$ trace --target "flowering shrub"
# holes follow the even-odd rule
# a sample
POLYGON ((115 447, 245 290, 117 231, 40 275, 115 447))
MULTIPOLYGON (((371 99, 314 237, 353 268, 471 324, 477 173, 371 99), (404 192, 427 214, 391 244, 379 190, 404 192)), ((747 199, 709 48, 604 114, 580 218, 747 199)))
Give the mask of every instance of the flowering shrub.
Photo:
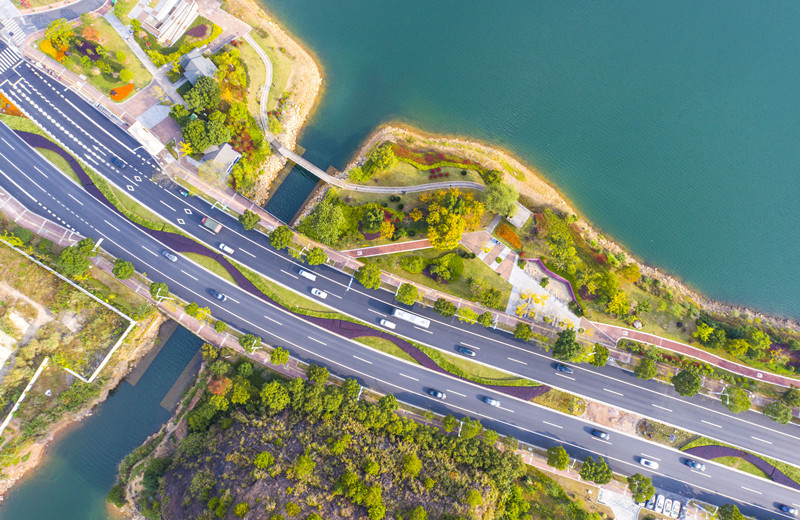
POLYGON ((522 245, 521 241, 518 235, 506 224, 501 224, 496 231, 498 236, 506 241, 512 245, 516 249, 520 249, 522 245))

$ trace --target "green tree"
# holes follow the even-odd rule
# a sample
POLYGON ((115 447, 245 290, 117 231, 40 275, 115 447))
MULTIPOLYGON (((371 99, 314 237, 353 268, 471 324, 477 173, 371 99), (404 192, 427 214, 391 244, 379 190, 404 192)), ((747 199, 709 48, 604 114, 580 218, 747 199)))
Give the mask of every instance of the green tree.
POLYGON ((113 504, 118 507, 123 507, 125 504, 125 499, 126 495, 124 486, 120 484, 117 484, 112 487, 107 496, 107 500, 113 504))
POLYGON ((232 135, 230 128, 220 121, 210 121, 206 123, 205 128, 208 139, 211 145, 221 145, 227 142, 231 139, 232 135))
POLYGON ((768 334, 755 327, 750 327, 747 331, 747 340, 754 350, 760 353, 771 347, 772 341, 768 334))
POLYGON ((296 460, 293 468, 293 472, 296 478, 303 480, 307 479, 313 472, 315 468, 316 464, 312 458, 307 454, 303 454, 296 460))
POLYGON ((493 184, 502 183, 503 179, 503 172, 496 170, 488 170, 481 174, 484 181, 487 186, 493 184))
POLYGON ((773 421, 783 424, 788 424, 792 417, 792 409, 785 403, 781 401, 772 401, 763 407, 763 414, 770 418, 773 421))
POLYGON ((740 413, 750 409, 751 403, 748 393, 740 387, 727 387, 721 396, 721 401, 728 409, 734 413, 740 413))
POLYGON ((227 329, 227 325, 224 321, 220 320, 216 320, 214 323, 214 330, 219 333, 223 333, 227 329))
POLYGON ((253 366, 250 362, 244 361, 238 365, 237 369, 237 373, 243 378, 248 378, 254 373, 253 366))
POLYGON ((365 168, 374 172, 384 171, 393 167, 397 162, 397 158, 392 148, 391 143, 385 143, 374 150, 369 156, 365 164, 365 168))
POLYGON ((475 437, 483 431, 483 427, 479 420, 475 420, 468 418, 463 418, 461 428, 460 437, 467 440, 475 437))
POLYGON ((247 386, 243 384, 239 383, 234 383, 233 389, 230 400, 234 404, 246 404, 250 398, 250 394, 247 386))
POLYGON ((71 277, 78 277, 86 274, 89 270, 91 264, 89 258, 76 246, 70 246, 61 251, 58 258, 58 265, 61 272, 65 275, 71 277))
POLYGON ((609 349, 603 346, 598 343, 596 343, 593 348, 594 348, 594 353, 591 360, 590 359, 590 364, 596 367, 603 367, 607 362, 609 358, 610 354, 609 349))
POLYGON ((220 102, 220 88, 216 79, 212 77, 204 76, 199 78, 193 87, 187 93, 185 98, 188 109, 195 112, 209 111, 217 107, 220 102))
POLYGON ((152 298, 157 301, 162 300, 169 297, 169 290, 167 284, 158 282, 155 282, 150 284, 150 293, 152 298))
POLYGON ((60 18, 52 21, 48 26, 45 33, 45 38, 50 40, 53 46, 63 51, 67 49, 71 40, 74 36, 74 32, 70 23, 65 18, 60 18))
POLYGON ((132 263, 119 258, 116 258, 114 264, 112 271, 113 275, 120 280, 124 280, 129 278, 135 273, 134 267, 132 263))
POLYGON ((189 143, 192 149, 196 152, 201 153, 209 147, 211 143, 206 129, 206 125, 204 121, 198 119, 189 122, 182 128, 181 133, 183 140, 189 143))
POLYGON ((726 344, 727 340, 727 335, 724 329, 718 328, 713 331, 709 337, 707 344, 710 348, 724 348, 726 344))
POLYGON ((306 262, 310 265, 318 265, 323 264, 327 261, 328 257, 326 253, 323 249, 319 247, 315 247, 308 251, 306 255, 306 262))
POLYGON ((442 427, 446 433, 451 433, 458 425, 458 420, 452 415, 447 415, 442 422, 442 427))
POLYGON ((314 364, 310 364, 307 369, 306 376, 309 381, 315 384, 322 385, 327 381, 329 377, 329 373, 328 369, 319 365, 314 364))
POLYGON ((261 217, 256 213, 247 209, 237 218, 245 230, 250 230, 254 229, 256 225, 261 221, 261 217))
POLYGON ((227 411, 229 406, 229 402, 227 398, 221 395, 212 395, 209 399, 209 404, 218 410, 223 411, 227 411))
POLYGON ((395 299, 399 302, 406 305, 413 305, 419 298, 419 293, 417 288, 415 285, 408 283, 403 283, 398 289, 396 294, 395 299))
POLYGON ((591 481, 601 485, 607 484, 613 476, 611 469, 603 458, 599 456, 596 461, 590 456, 585 459, 579 474, 582 480, 591 481))
POLYGON ((792 386, 782 394, 781 400, 791 407, 800 407, 800 390, 796 387, 792 386))
POLYGON ((466 227, 466 219, 461 215, 452 213, 445 208, 439 208, 430 212, 427 218, 428 228, 428 240, 435 249, 445 250, 454 249, 458 244, 466 227))
POLYGON ((607 309, 609 313, 619 316, 624 316, 628 314, 630 310, 630 305, 624 292, 620 290, 613 294, 607 305, 607 309))
POLYGON ((185 106, 181 104, 174 104, 170 109, 169 115, 176 121, 181 128, 182 128, 188 124, 191 114, 185 106))
POLYGON ((218 359, 212 363, 209 369, 211 373, 218 377, 224 376, 230 372, 231 366, 229 363, 222 359, 218 359))
POLYGON ((242 502, 235 505, 233 509, 233 514, 239 518, 243 518, 250 510, 249 504, 245 502, 242 502))
POLYGON ((356 280, 366 288, 371 289, 378 289, 381 285, 381 277, 380 279, 381 272, 380 268, 375 264, 370 262, 366 262, 357 270, 354 276, 356 280))
POLYGON ((289 351, 281 347, 275 347, 270 354, 270 363, 274 365, 283 365, 287 363, 289 359, 289 351))
POLYGON ((697 329, 692 335, 697 338, 703 343, 707 343, 711 335, 714 331, 714 328, 705 323, 701 322, 697 324, 697 329))
POLYGON ((483 193, 483 204, 487 210, 505 216, 512 216, 516 210, 516 205, 519 195, 516 189, 509 184, 499 183, 492 183, 487 185, 486 189, 483 193))
POLYGON ((487 328, 491 327, 493 324, 493 317, 492 313, 487 311, 479 316, 477 321, 482 325, 487 328))
POLYGON ((515 338, 520 339, 524 341, 528 341, 532 336, 532 330, 529 324, 523 323, 518 323, 515 328, 514 335, 515 338))
POLYGON ((126 60, 126 55, 124 51, 118 50, 115 54, 115 58, 117 62, 124 63, 126 60))
POLYGON ((334 197, 327 197, 317 205, 312 213, 302 221, 299 230, 310 237, 319 241, 327 245, 334 245, 340 240, 346 221, 342 206, 334 197))
POLYGON ((122 69, 119 73, 119 80, 126 84, 130 83, 133 78, 134 77, 133 72, 128 69, 122 69))
POLYGON ((422 506, 418 506, 411 510, 408 516, 408 520, 427 520, 428 516, 426 511, 422 506))
POLYGON ((739 357, 745 354, 750 349, 750 344, 746 340, 742 339, 732 339, 727 341, 724 348, 726 352, 727 352, 733 356, 739 357))
POLYGON ((478 314, 469 307, 462 307, 456 312, 456 316, 460 322, 475 323, 478 318, 478 314))
POLYGON ((25 245, 29 244, 33 239, 34 235, 31 231, 25 228, 17 228, 11 233, 15 236, 20 239, 21 243, 25 245))
POLYGON ((246 334, 239 339, 239 343, 242 347, 246 353, 252 353, 261 348, 261 344, 262 340, 260 337, 253 334, 246 334))
POLYGON ((658 370, 655 361, 650 357, 643 357, 638 363, 635 368, 634 373, 637 378, 647 380, 654 378, 658 374, 658 370))
POLYGON ((386 394, 378 400, 378 407, 383 411, 387 413, 394 412, 399 408, 399 404, 397 400, 394 395, 390 394, 386 394))
POLYGON ((718 520, 745 520, 745 516, 741 513, 736 505, 732 504, 725 504, 718 509, 717 516, 718 520))
POLYGON ((275 229, 269 236, 270 243, 275 249, 280 250, 288 247, 292 244, 294 235, 292 231, 288 226, 282 225, 275 229))
POLYGON ((281 412, 290 404, 291 398, 286 388, 279 381, 272 381, 263 386, 260 393, 260 397, 263 405, 269 413, 274 414, 281 412))
POLYGON ((467 493, 466 500, 471 509, 483 504, 483 499, 481 494, 478 490, 474 489, 469 489, 467 493))
POLYGON ((401 473, 404 478, 408 479, 417 477, 422 468, 422 461, 418 458, 416 454, 412 453, 403 456, 401 460, 401 473))
POLYGON ((702 378, 696 370, 691 368, 682 370, 671 379, 676 391, 681 395, 689 397, 695 395, 700 389, 702 385, 702 378))
POLYGON ((566 450, 561 446, 552 446, 547 449, 547 464, 559 470, 565 470, 569 464, 569 456, 566 450))
POLYGON ((628 486, 633 496, 633 500, 636 502, 646 502, 655 495, 655 490, 651 479, 637 472, 636 474, 632 475, 627 478, 628 486))
POLYGON ((581 351, 581 347, 576 338, 576 333, 574 329, 568 328, 559 332, 558 337, 553 347, 553 357, 562 360, 567 361, 571 359, 581 351))
POLYGON ((451 317, 455 315, 457 309, 455 305, 449 301, 443 298, 438 298, 435 302, 433 307, 435 311, 443 316, 447 317, 451 317))
POLYGON ((369 203, 364 210, 362 219, 364 231, 371 233, 377 232, 385 218, 385 213, 383 208, 377 203, 369 203))
POLYGON ((201 347, 202 356, 204 361, 210 363, 216 360, 219 355, 219 350, 215 346, 208 343, 203 343, 201 347))

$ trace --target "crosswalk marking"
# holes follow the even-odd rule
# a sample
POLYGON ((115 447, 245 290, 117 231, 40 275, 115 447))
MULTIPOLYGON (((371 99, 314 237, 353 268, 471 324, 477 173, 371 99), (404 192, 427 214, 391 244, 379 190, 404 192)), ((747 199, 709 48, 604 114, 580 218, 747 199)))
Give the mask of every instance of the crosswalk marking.
POLYGON ((8 47, 1 51, 0 52, 0 73, 4 72, 12 67, 18 63, 21 59, 21 55, 15 50, 9 47, 8 47))
POLYGON ((11 18, 2 20, 2 23, 8 35, 16 46, 20 47, 24 41, 26 36, 25 32, 20 28, 15 19, 11 18))

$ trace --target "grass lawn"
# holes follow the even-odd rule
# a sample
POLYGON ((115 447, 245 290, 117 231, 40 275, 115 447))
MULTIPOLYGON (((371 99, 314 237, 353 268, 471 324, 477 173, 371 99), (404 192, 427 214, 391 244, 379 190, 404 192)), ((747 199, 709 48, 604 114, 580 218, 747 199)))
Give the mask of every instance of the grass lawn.
POLYGON ((138 2, 138 0, 118 0, 114 8, 114 13, 126 26, 130 25, 131 20, 128 15, 133 8, 138 2))
POLYGON ((250 82, 247 91, 247 103, 249 112, 255 116, 259 113, 260 105, 259 87, 264 84, 266 70, 265 65, 252 46, 246 41, 242 40, 242 44, 238 48, 240 52, 240 58, 245 64, 250 82))
POLYGON ((560 411, 575 416, 581 416, 585 410, 585 402, 576 396, 556 389, 551 389, 543 394, 534 398, 531 401, 540 405, 560 411))
POLYGON ((739 457, 720 457, 712 460, 716 462, 739 470, 762 478, 769 479, 768 475, 760 469, 751 463, 739 457))
POLYGON ((678 448, 686 443, 696 435, 650 420, 643 419, 638 422, 637 429, 638 435, 649 440, 669 446, 678 448), (675 442, 670 442, 670 435, 675 434, 675 442))
POLYGON ((369 336, 362 336, 364 337, 355 338, 355 341, 359 342, 379 351, 384 352, 393 356, 413 363, 418 364, 412 357, 392 342, 384 338, 381 338, 369 336))
POLYGON ((421 256, 432 259, 438 258, 452 251, 440 251, 431 248, 417 251, 372 257, 382 269, 408 279, 415 283, 439 290, 470 301, 475 301, 476 297, 472 294, 468 280, 472 278, 486 281, 494 288, 500 290, 503 295, 502 300, 502 310, 504 311, 510 296, 512 286, 501 276, 494 271, 479 258, 464 260, 464 274, 457 280, 448 284, 439 284, 431 278, 423 274, 413 274, 402 269, 399 264, 400 260, 403 256, 421 256))
POLYGON ((235 285, 237 284, 231 275, 230 275, 220 263, 213 259, 203 255, 195 253, 182 253, 191 260, 235 285))
POLYGON ((183 55, 195 48, 211 42, 222 33, 222 29, 202 16, 198 16, 183 35, 170 47, 164 47, 158 43, 155 37, 143 29, 134 35, 135 40, 145 52, 152 51, 161 56, 155 56, 153 61, 155 66, 159 67, 166 63, 168 55, 178 52, 183 55), (205 37, 196 37, 185 34, 194 28, 204 24, 207 28, 205 37))
POLYGON ((460 181, 468 181, 483 184, 482 179, 477 171, 473 170, 464 170, 460 168, 452 167, 442 167, 440 173, 449 173, 449 176, 439 177, 432 179, 429 178, 429 170, 419 170, 411 164, 399 161, 394 167, 387 171, 375 174, 371 179, 359 184, 366 184, 384 186, 409 186, 430 183, 460 181), (461 175, 461 171, 465 171, 467 175, 461 175))
POLYGON ((67 161, 60 155, 53 151, 45 149, 36 149, 40 153, 49 161, 66 175, 77 183, 80 183, 79 178, 67 161))
POLYGON ((262 37, 257 29, 250 33, 253 38, 262 48, 266 53, 272 63, 273 71, 273 75, 272 84, 269 88, 269 93, 268 110, 274 110, 277 106, 277 101, 283 95, 286 90, 293 66, 293 60, 284 53, 280 51, 278 43, 265 31, 262 37))
POLYGON ((555 474, 546 472, 530 467, 527 472, 534 479, 534 484, 526 488, 525 497, 529 501, 531 508, 529 512, 533 518, 546 518, 552 520, 566 520, 614 518, 613 511, 607 506, 597 503, 597 486, 591 483, 577 481, 555 474), (601 516, 589 516, 587 512, 601 516))

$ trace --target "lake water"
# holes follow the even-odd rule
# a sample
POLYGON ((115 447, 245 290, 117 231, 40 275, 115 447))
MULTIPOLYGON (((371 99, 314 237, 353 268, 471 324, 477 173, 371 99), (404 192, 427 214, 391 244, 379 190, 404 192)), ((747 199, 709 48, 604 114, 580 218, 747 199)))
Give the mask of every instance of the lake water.
POLYGON ((800 41, 800 5, 796 2, 707 1, 643 2, 484 2, 408 0, 403 2, 270 0, 263 5, 311 50, 325 69, 325 94, 300 142, 308 158, 322 168, 343 167, 365 137, 384 121, 401 120, 429 131, 472 136, 508 149, 544 174, 594 223, 647 262, 665 268, 714 298, 746 304, 767 311, 800 317, 798 257, 800 250, 800 131, 800 69, 796 60, 800 41))
POLYGON ((44 463, 10 492, 0 508, 0 520, 107 520, 106 496, 115 480, 118 465, 125 456, 141 444, 171 416, 171 412, 158 405, 202 344, 201 340, 183 328, 178 328, 166 343, 135 386, 123 381, 114 393, 96 409, 94 414, 55 442, 48 449, 44 463))

